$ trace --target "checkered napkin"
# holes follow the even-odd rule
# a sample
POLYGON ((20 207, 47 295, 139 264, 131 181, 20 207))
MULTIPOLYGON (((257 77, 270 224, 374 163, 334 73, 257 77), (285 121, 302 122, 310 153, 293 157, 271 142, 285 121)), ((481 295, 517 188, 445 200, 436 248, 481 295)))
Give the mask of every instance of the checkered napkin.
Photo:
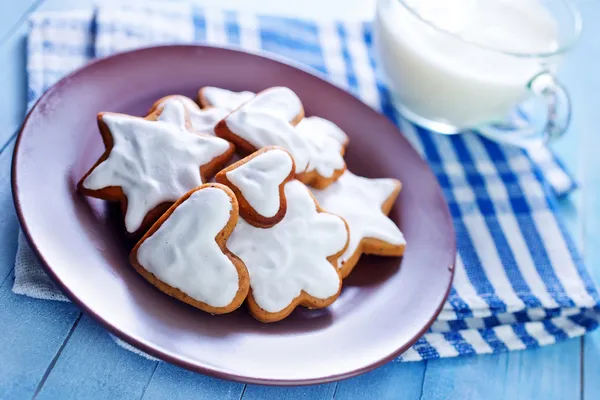
MULTIPOLYGON (((545 148, 530 154, 516 148, 499 145, 474 134, 466 134, 448 137, 432 133, 399 121, 390 103, 388 91, 375 74, 370 24, 333 21, 314 21, 199 9, 187 4, 172 4, 121 8, 102 8, 81 12, 44 13, 32 16, 28 43, 28 77, 29 105, 61 77, 92 59, 139 47, 161 44, 194 43, 227 44, 254 51, 260 50, 277 54, 309 66, 327 75, 331 82, 346 89, 402 126, 402 131, 432 168, 442 187, 453 217, 458 241, 458 254, 453 288, 441 314, 428 333, 400 358, 404 361, 498 352, 537 347, 580 335, 596 327, 600 313, 598 293, 556 211, 556 198, 569 193, 575 186, 573 180, 554 156, 545 148)), ((46 299, 66 300, 40 268, 22 235, 16 260, 14 292, 46 299)))

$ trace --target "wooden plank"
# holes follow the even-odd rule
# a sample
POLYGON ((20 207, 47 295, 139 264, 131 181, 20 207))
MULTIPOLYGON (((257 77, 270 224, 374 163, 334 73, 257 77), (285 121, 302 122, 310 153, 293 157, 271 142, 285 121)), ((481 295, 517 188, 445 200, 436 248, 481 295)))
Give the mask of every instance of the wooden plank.
POLYGON ((17 236, 19 227, 13 205, 10 177, 10 166, 14 144, 14 139, 0 154, 0 210, 3 210, 0 214, 0 245, 0 286, 9 279, 9 276, 13 268, 17 242, 17 236))
POLYGON ((72 304, 43 301, 20 296, 11 292, 13 281, 12 268, 14 264, 18 226, 12 203, 10 184, 10 163, 13 146, 12 142, 0 155, 0 207, 3 211, 0 216, 0 339, 0 398, 25 398, 33 395, 40 380, 51 363, 70 332, 79 312, 72 304))
POLYGON ((79 312, 72 304, 60 302, 53 302, 33 299, 11 293, 12 277, 0 287, 0 351, 0 399, 29 398, 33 395, 40 380, 51 363, 70 332, 79 312))
POLYGON ((38 396, 39 399, 122 399, 140 398, 158 362, 149 360, 132 352, 124 350, 117 345, 102 327, 85 315, 78 324, 41 389, 38 396))
MULTIPOLYGON (((578 46, 568 58, 563 71, 564 75, 572 79, 565 79, 572 98, 574 111, 573 130, 578 137, 581 150, 578 154, 582 164, 581 172, 583 205, 584 225, 582 232, 584 247, 584 257, 586 265, 597 282, 600 282, 600 250, 598 246, 600 239, 600 177, 598 173, 600 169, 600 159, 597 153, 600 143, 597 118, 600 107, 600 100, 596 94, 600 91, 600 78, 597 73, 597 66, 600 61, 600 49, 596 43, 600 33, 600 26, 597 22, 600 11, 600 3, 590 0, 581 0, 577 2, 583 15, 584 33, 578 46)), ((600 330, 585 336, 583 342, 583 375, 582 398, 590 400, 600 398, 600 382, 597 378, 600 374, 600 330)))
POLYGON ((23 22, 28 14, 35 9, 42 0, 24 0, 20 1, 7 1, 2 4, 2 11, 0 14, 0 47, 4 42, 23 22))
POLYGON ((255 385, 247 385, 247 386, 243 394, 242 400, 261 400, 266 399, 289 400, 305 400, 324 399, 322 400, 332 399, 335 392, 336 383, 331 383, 329 384, 294 387, 275 387, 255 385))
POLYGON ((428 361, 422 395, 422 399, 485 399, 490 400, 499 399, 521 399, 525 400, 540 399, 577 399, 580 391, 579 383, 580 369, 579 358, 572 355, 579 354, 580 344, 578 340, 571 340, 556 345, 530 350, 490 356, 462 357, 450 359, 428 361))
POLYGON ((420 399, 422 387, 427 362, 419 362, 401 363, 397 361, 393 361, 375 370, 360 376, 339 382, 335 394, 335 400, 358 399, 396 400, 399 399, 420 399))
POLYGON ((238 400, 241 398, 245 385, 229 381, 214 378, 194 373, 172 365, 167 363, 161 362, 155 372, 143 396, 143 400, 159 400, 163 399, 178 400, 185 400, 195 398, 215 399, 226 400, 238 400))

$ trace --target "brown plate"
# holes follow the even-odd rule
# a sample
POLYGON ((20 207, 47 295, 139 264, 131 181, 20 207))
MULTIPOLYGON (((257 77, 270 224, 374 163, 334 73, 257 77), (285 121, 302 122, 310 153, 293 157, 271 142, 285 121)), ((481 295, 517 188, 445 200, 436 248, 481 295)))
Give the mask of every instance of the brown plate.
POLYGON ((199 46, 166 46, 134 51, 96 61, 60 81, 43 95, 26 119, 16 145, 13 162, 13 192, 18 215, 26 235, 46 269, 70 299, 117 336, 152 355, 197 372, 245 382, 281 385, 320 383, 353 376, 373 368, 403 352, 427 330, 440 311, 451 285, 455 255, 455 239, 450 214, 434 175, 391 122, 349 94, 309 72, 276 60, 234 50, 199 46), (273 85, 289 86, 300 96, 308 115, 318 115, 336 122, 351 137, 346 160, 353 173, 369 177, 396 177, 405 185, 390 217, 400 226, 408 242, 404 259, 364 257, 348 279, 339 300, 324 310, 299 309, 283 322, 269 324, 258 323, 242 309, 228 315, 212 316, 165 296, 137 275, 127 260, 128 247, 120 235, 113 209, 101 201, 84 198, 76 192, 76 183, 104 150, 96 123, 96 114, 102 110, 143 115, 157 98, 176 93, 193 97, 198 87, 212 85, 237 90, 259 91, 273 85))

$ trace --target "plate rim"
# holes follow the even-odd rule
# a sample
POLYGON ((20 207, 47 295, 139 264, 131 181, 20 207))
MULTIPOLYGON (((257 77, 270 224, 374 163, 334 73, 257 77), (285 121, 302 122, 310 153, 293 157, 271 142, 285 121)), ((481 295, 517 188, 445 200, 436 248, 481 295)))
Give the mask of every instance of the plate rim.
MULTIPOLYGON (((66 85, 69 80, 91 68, 101 68, 103 64, 117 58, 134 56, 138 53, 165 51, 175 48, 194 49, 208 49, 212 51, 221 51, 239 53, 268 60, 286 67, 290 67, 321 80, 323 84, 333 86, 340 94, 351 98, 365 107, 371 108, 353 94, 327 79, 326 75, 311 67, 296 61, 268 51, 250 51, 232 46, 218 46, 194 44, 152 46, 126 51, 94 59, 64 76, 41 95, 27 113, 16 139, 11 162, 11 186, 14 207, 22 232, 45 272, 49 275, 69 300, 113 335, 151 356, 197 373, 242 383, 275 386, 301 386, 328 383, 356 376, 374 369, 390 361, 407 350, 420 338, 425 334, 440 314, 451 290, 455 269, 455 261, 446 267, 450 273, 446 290, 440 302, 432 316, 414 338, 390 354, 361 367, 350 371, 313 378, 287 379, 259 378, 224 371, 195 363, 173 356, 147 344, 127 334, 92 310, 71 291, 56 274, 43 255, 32 236, 21 207, 18 177, 18 161, 21 142, 30 118, 42 103, 57 90, 66 85)), ((444 201, 443 213, 451 234, 450 240, 452 256, 452 260, 456 260, 456 235, 449 208, 437 179, 429 165, 419 155, 419 158, 431 175, 435 182, 435 189, 444 201)), ((401 133, 400 128, 377 110, 372 110, 396 130, 401 133)), ((410 142, 401 134, 401 140, 414 152, 418 154, 410 142)))

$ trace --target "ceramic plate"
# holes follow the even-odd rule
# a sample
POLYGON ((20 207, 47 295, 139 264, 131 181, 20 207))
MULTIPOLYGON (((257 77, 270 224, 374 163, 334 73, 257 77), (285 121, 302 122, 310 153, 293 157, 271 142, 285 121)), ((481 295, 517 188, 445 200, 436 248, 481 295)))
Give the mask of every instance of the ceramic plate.
POLYGON ((393 123, 347 93, 310 72, 274 59, 233 50, 198 46, 167 46, 128 52, 91 63, 57 83, 38 102, 27 117, 17 142, 13 163, 13 190, 17 211, 25 233, 45 268, 69 298, 114 334, 153 356, 198 372, 244 382, 283 385, 321 383, 357 375, 396 357, 414 343, 428 328, 440 311, 450 287, 455 257, 455 240, 451 218, 435 177, 393 123), (96 123, 96 114, 103 110, 143 116, 155 100, 168 94, 183 94, 194 98, 198 88, 206 85, 256 92, 272 86, 288 86, 300 96, 308 115, 319 115, 336 123, 351 137, 346 159, 350 170, 365 177, 393 177, 402 181, 404 187, 390 215, 404 233, 408 244, 404 258, 363 257, 345 284, 341 296, 332 306, 321 310, 297 309, 290 317, 278 323, 264 324, 255 321, 243 307, 230 315, 211 316, 162 294, 138 275, 128 263, 129 244, 122 238, 118 212, 103 201, 86 198, 76 192, 76 183, 104 150, 96 123))

